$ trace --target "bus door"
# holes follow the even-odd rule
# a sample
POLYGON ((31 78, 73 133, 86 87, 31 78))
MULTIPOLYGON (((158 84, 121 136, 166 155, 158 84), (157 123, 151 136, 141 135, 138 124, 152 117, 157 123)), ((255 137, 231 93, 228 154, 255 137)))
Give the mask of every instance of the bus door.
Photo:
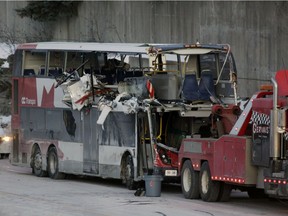
POLYGON ((139 142, 138 149, 138 153, 139 161, 138 159, 139 174, 137 175, 142 175, 145 173, 150 173, 152 172, 154 167, 153 160, 151 144, 149 130, 149 126, 148 121, 147 114, 143 112, 139 112, 138 115, 137 123, 138 129, 138 144, 139 142))
POLYGON ((92 109, 89 113, 85 113, 85 111, 82 111, 83 121, 83 172, 85 173, 98 174, 99 172, 99 144, 97 141, 96 132, 97 128, 95 127, 100 127, 96 124, 96 120, 97 120, 99 116, 99 112, 96 111, 92 109))

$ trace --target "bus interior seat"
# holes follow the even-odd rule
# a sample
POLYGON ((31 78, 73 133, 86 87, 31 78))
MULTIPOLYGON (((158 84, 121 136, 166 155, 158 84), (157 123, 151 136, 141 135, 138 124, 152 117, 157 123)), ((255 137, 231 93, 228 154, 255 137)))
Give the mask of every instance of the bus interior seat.
POLYGON ((129 72, 125 72, 127 71, 121 69, 117 69, 116 72, 116 82, 118 83, 124 81, 124 80, 127 76, 127 74, 125 74, 129 72))
POLYGON ((196 74, 187 74, 184 79, 182 91, 183 96, 182 94, 184 100, 192 101, 199 100, 200 95, 199 94, 199 88, 196 76, 196 74))
POLYGON ((23 75, 26 76, 35 76, 35 73, 34 69, 24 69, 24 71, 23 75))
POLYGON ((49 69, 48 76, 53 76, 54 77, 58 75, 58 70, 49 69))
POLYGON ((213 75, 211 71, 209 70, 203 70, 201 73, 201 77, 200 79, 199 86, 200 100, 210 100, 210 96, 215 97, 215 88, 214 84, 213 75))
POLYGON ((104 75, 104 78, 100 80, 102 81, 100 82, 106 83, 110 85, 113 85, 114 84, 114 80, 115 72, 110 70, 104 69, 102 69, 100 73, 100 75, 104 75))
POLYGON ((39 76, 40 75, 45 75, 45 68, 40 68, 39 76))
POLYGON ((63 73, 62 68, 57 69, 57 68, 53 69, 49 69, 48 76, 50 76, 57 77, 63 73))

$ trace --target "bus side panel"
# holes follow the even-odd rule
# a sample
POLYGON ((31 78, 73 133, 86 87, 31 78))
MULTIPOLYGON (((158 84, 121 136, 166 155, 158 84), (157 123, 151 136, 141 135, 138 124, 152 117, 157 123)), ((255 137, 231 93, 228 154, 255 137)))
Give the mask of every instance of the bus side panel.
POLYGON ((56 140, 52 143, 58 142, 57 147, 59 159, 59 171, 62 172, 74 174, 83 174, 83 139, 81 119, 81 114, 77 111, 73 111, 69 109, 58 109, 58 114, 56 111, 55 113, 56 109, 52 111, 45 111, 48 112, 55 112, 50 117, 47 113, 46 122, 48 118, 51 122, 51 126, 47 125, 46 128, 48 127, 50 131, 59 131, 59 136, 54 137, 56 140), (54 130, 50 127, 54 126, 54 130))
MULTIPOLYGON (((126 114, 118 112, 110 112, 110 113, 104 123, 103 126, 97 125, 96 130, 96 143, 99 143, 99 170, 100 176, 105 177, 110 177, 119 179, 121 170, 121 163, 122 157, 125 152, 129 152, 135 160, 135 150, 136 146, 135 131, 135 114, 126 114)), ((136 165, 134 162, 134 167, 136 165)))
POLYGON ((59 171, 61 172, 73 174, 80 174, 80 176, 83 172, 83 153, 82 155, 83 149, 83 143, 77 142, 71 142, 59 141, 58 144, 58 155, 60 152, 59 165, 59 171))
POLYGON ((99 116, 99 112, 95 109, 91 109, 90 112, 86 112, 86 114, 84 110, 82 113, 83 119, 83 127, 82 125, 83 131, 83 142, 84 146, 83 151, 83 173, 99 174, 99 145, 100 143, 96 141, 97 134, 97 130, 102 130, 97 126, 96 122, 99 116))
MULTIPOLYGON (((32 149, 34 145, 38 145, 41 151, 43 158, 46 158, 49 146, 53 145, 57 148, 59 159, 59 170, 63 172, 72 173, 77 173, 82 174, 83 168, 82 169, 83 157, 83 149, 80 119, 80 113, 69 109, 48 109, 36 107, 35 108, 27 107, 22 107, 20 113, 21 111, 21 129, 19 135, 19 163, 30 165, 32 153, 32 149)), ((43 169, 46 169, 47 160, 43 160, 43 169)))

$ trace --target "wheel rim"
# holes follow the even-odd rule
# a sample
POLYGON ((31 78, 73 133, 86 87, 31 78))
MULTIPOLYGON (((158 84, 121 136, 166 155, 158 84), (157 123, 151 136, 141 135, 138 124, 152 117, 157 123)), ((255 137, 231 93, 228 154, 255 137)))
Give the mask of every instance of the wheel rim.
POLYGON ((56 168, 57 164, 56 160, 55 155, 50 155, 49 158, 49 165, 50 171, 53 175, 56 171, 56 168))
POLYGON ((131 167, 129 163, 126 165, 126 169, 125 176, 127 182, 131 177, 131 167))
POLYGON ((208 192, 209 178, 207 171, 204 171, 201 178, 201 188, 203 193, 206 194, 208 192))
POLYGON ((40 153, 41 152, 37 152, 34 159, 34 167, 37 171, 38 170, 42 169, 42 157, 40 153))
POLYGON ((191 186, 191 178, 192 180, 191 171, 190 173, 189 169, 186 168, 183 173, 183 185, 184 189, 186 192, 190 190, 191 186))

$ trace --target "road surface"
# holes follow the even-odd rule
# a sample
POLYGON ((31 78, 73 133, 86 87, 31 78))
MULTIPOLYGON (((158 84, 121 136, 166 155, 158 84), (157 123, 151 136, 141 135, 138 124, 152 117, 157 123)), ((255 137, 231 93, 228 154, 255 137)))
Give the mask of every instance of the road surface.
POLYGON ((10 165, 8 159, 2 159, 0 162, 0 216, 130 216, 189 216, 258 216, 284 216, 288 216, 288 201, 272 201, 268 199, 263 199, 255 200, 249 199, 246 193, 236 192, 232 192, 232 197, 230 202, 222 203, 209 203, 198 200, 190 200, 184 199, 181 193, 181 188, 177 185, 162 185, 162 190, 161 197, 148 197, 144 196, 140 197, 134 196, 134 191, 127 190, 119 181, 96 178, 83 178, 71 176, 63 180, 53 180, 49 178, 41 178, 33 176, 30 168, 17 167, 10 165))

